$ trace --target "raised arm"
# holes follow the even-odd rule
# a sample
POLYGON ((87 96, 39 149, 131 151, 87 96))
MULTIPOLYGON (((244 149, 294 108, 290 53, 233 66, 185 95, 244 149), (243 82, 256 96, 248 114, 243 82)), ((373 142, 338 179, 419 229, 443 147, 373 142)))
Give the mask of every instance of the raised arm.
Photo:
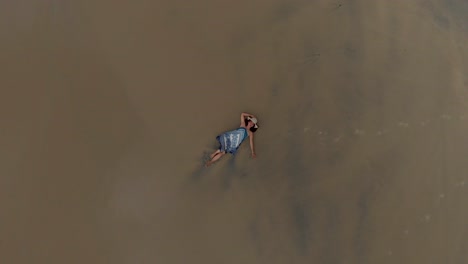
POLYGON ((241 114, 240 121, 240 125, 241 127, 245 127, 245 125, 244 121, 247 117, 251 117, 256 118, 254 115, 247 113, 246 114, 245 112, 241 114))

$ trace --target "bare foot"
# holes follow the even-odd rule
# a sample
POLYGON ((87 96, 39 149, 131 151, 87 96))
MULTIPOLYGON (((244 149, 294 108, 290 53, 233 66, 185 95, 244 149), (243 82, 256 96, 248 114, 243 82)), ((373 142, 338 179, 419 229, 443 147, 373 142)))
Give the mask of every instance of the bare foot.
POLYGON ((205 164, 205 167, 209 167, 212 163, 211 161, 207 161, 205 164))

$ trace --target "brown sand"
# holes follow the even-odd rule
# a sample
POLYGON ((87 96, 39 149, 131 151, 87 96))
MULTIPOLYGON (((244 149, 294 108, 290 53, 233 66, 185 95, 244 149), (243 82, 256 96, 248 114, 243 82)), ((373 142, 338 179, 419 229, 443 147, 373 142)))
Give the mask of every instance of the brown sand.
POLYGON ((351 1, 260 0, 256 1, 174 0, 96 1, 20 0, 0 2, 1 113, 0 220, 0 263, 14 263, 139 263, 271 263, 412 263, 468 263, 468 19, 468 4, 465 0, 351 1), (202 169, 203 156, 214 147, 216 134, 237 127, 240 111, 249 111, 259 116, 261 128, 256 135, 257 160, 249 159, 248 143, 243 145, 235 159, 228 156, 209 169, 202 169))

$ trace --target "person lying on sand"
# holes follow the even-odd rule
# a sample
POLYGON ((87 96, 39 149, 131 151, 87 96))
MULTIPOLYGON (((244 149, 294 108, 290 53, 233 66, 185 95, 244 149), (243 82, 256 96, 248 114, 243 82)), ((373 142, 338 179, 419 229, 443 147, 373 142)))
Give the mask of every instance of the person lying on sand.
POLYGON ((258 123, 257 119, 254 115, 246 113, 242 113, 240 127, 237 129, 225 132, 217 136, 216 138, 220 145, 219 149, 214 152, 210 155, 210 160, 206 162, 205 166, 207 167, 211 165, 218 160, 227 153, 235 154, 238 149, 243 141, 248 137, 250 138, 250 145, 252 157, 254 158, 256 157, 253 140, 254 134, 258 128, 258 123))

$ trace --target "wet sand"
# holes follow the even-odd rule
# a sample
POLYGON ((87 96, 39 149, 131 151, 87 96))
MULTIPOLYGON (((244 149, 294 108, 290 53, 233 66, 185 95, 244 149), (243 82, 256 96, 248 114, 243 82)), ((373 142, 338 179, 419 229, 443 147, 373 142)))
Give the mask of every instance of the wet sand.
POLYGON ((2 93, 0 111, 2 123, 0 180, 0 257, 2 263, 282 263, 468 263, 468 137, 468 2, 461 0, 372 1, 368 0, 338 1, 261 0, 257 1, 147 1, 91 1, 23 0, 0 3, 2 93), (239 114, 244 111, 258 115, 261 127, 255 137, 258 159, 250 160, 248 144, 244 144, 235 158, 228 156, 207 170, 202 167, 204 157, 216 146, 215 135, 238 126, 239 114))

